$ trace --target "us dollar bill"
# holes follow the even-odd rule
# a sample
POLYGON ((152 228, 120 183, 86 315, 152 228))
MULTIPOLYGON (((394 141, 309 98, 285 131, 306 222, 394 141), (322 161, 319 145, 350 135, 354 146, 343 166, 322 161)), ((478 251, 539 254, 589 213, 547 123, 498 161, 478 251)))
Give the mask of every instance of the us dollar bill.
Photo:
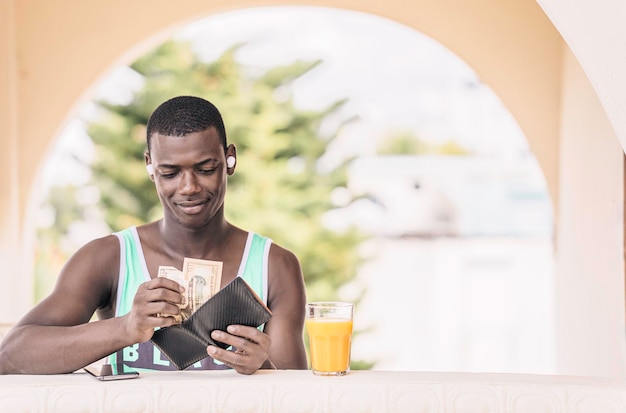
POLYGON ((187 304, 186 308, 190 311, 190 315, 220 290, 223 264, 221 261, 213 261, 185 257, 183 263, 183 273, 186 284, 184 285, 187 304))
POLYGON ((179 303, 180 315, 157 314, 159 316, 169 316, 174 318, 179 323, 189 318, 194 312, 220 289, 223 263, 220 261, 214 261, 191 258, 185 258, 183 262, 183 267, 182 271, 172 266, 159 266, 158 272, 158 276, 167 278, 175 281, 186 289, 182 294, 183 298, 181 305, 179 303))
MULTIPOLYGON (((186 285, 183 272, 172 266, 159 266, 158 271, 158 277, 162 277, 170 279, 174 281, 183 286, 186 285)), ((158 313, 157 316, 160 317, 174 317, 175 321, 179 323, 183 321, 182 314, 182 310, 187 307, 187 298, 186 294, 182 294, 183 302, 179 306, 181 310, 181 314, 174 315, 170 314, 158 313)))

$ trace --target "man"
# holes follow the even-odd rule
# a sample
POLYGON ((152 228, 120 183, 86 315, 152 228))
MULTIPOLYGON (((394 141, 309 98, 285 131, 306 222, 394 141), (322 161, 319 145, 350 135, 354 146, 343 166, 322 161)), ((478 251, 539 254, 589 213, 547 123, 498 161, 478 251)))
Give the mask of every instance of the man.
POLYGON ((213 346, 207 346, 208 358, 188 368, 214 369, 230 367, 243 374, 251 374, 260 368, 303 369, 307 367, 302 335, 305 301, 304 283, 299 262, 294 254, 265 238, 238 228, 226 221, 224 214, 224 200, 228 176, 235 174, 237 150, 233 144, 227 145, 225 128, 219 110, 208 101, 196 97, 182 96, 168 100, 156 109, 148 121, 145 162, 163 208, 163 219, 91 241, 76 252, 66 263, 51 294, 27 314, 6 336, 0 348, 0 373, 54 374, 75 371, 106 356, 134 367, 153 370, 174 368, 150 341, 155 328, 167 327, 175 323, 173 316, 179 314, 184 289, 172 280, 156 276, 159 266, 173 266, 181 270, 185 256, 223 262, 222 288, 239 275, 254 282, 256 292, 265 300, 273 315, 262 329, 237 325, 228 326, 227 331, 213 331, 212 338, 232 346, 229 350, 213 346), (97 321, 89 322, 95 312, 99 316, 97 321))

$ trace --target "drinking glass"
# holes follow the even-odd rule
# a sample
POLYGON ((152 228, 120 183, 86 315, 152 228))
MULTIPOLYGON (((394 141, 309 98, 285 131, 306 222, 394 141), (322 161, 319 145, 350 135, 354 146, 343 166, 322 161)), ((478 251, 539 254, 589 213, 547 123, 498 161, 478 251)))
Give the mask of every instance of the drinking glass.
POLYGON ((350 370, 350 363, 351 343, 353 327, 354 304, 345 302, 314 302, 306 304, 306 327, 309 337, 311 368, 315 375, 332 376, 340 376, 348 374, 350 370))

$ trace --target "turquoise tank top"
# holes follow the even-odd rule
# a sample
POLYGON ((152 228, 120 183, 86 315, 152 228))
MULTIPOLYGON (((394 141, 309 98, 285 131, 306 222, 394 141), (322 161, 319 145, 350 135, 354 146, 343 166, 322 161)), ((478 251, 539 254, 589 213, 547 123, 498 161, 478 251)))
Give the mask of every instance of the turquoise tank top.
MULTIPOLYGON (((131 227, 114 234, 118 237, 120 244, 120 265, 115 313, 116 317, 122 316, 130 312, 135 294, 140 284, 151 279, 147 266, 136 227, 131 227)), ((249 231, 237 276, 242 278, 250 285, 263 301, 267 304, 268 274, 269 252, 272 240, 249 231)), ((109 364, 122 363, 139 371, 172 370, 177 370, 152 342, 148 341, 129 346, 109 355, 109 364)), ((190 366, 186 370, 208 370, 227 369, 228 367, 208 357, 190 366)))

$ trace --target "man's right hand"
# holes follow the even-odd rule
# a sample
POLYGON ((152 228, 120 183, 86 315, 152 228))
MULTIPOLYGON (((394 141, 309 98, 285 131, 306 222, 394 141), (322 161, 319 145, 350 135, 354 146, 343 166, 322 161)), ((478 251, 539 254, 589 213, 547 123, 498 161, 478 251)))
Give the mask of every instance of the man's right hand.
POLYGON ((130 313, 125 316, 125 328, 129 337, 133 337, 134 343, 138 343, 147 341, 151 339, 155 328, 160 327, 167 327, 178 323, 173 316, 180 314, 180 309, 177 304, 183 303, 183 296, 184 288, 174 281, 163 277, 157 277, 140 285, 135 295, 130 313))

